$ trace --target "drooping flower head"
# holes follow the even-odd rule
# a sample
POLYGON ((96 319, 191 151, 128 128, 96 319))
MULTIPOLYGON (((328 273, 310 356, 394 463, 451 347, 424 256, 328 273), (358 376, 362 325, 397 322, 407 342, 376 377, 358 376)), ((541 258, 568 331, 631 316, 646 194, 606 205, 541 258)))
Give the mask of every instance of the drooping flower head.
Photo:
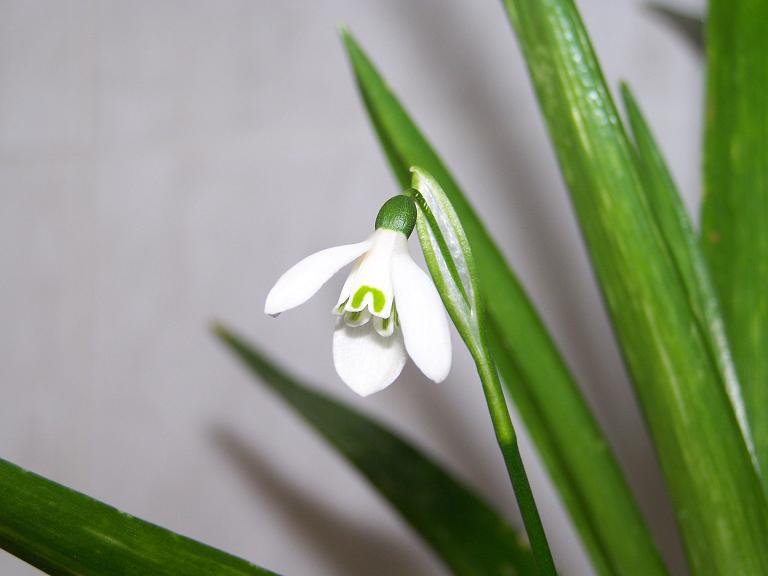
POLYGON ((329 248, 308 256, 282 275, 266 297, 265 313, 273 316, 304 303, 342 267, 354 262, 333 312, 338 317, 333 338, 333 357, 336 370, 343 381, 358 394, 365 396, 385 388, 398 377, 406 361, 406 352, 425 375, 436 383, 446 379, 451 363, 451 346, 447 317, 440 297, 431 279, 412 259, 408 250, 408 238, 413 230, 417 216, 414 202, 403 194, 392 198, 383 205, 376 219, 374 233, 363 242, 329 248))

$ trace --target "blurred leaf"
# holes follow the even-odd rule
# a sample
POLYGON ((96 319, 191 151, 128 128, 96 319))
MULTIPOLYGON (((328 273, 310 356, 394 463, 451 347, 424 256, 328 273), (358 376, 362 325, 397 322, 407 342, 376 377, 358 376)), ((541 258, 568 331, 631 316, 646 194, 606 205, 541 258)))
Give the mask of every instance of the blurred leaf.
POLYGON ((704 20, 702 16, 677 9, 666 4, 654 3, 647 4, 648 9, 660 17, 677 31, 695 48, 703 54, 705 48, 704 27, 704 20))
MULTIPOLYGON (((768 93, 768 3, 764 0, 742 0, 738 2, 711 0, 710 5, 707 56, 708 68, 704 168, 704 200, 702 214, 702 243, 719 297, 736 368, 743 388, 748 417, 762 471, 768 471, 768 312, 768 106, 766 100, 768 93)), ((763 474, 764 486, 768 487, 768 474, 763 474)))
POLYGON ((135 576, 151 574, 161 576, 209 576, 213 574, 224 576, 262 576, 275 574, 228 554, 131 516, 95 500, 0 459, 0 547, 45 572, 52 575, 135 576))
POLYGON ((460 219, 475 257, 484 298, 488 303, 488 321, 494 358, 522 418, 538 449, 598 572, 605 575, 623 572, 648 575, 665 573, 653 542, 612 453, 564 362, 519 282, 447 169, 352 36, 345 29, 343 38, 368 113, 401 188, 410 186, 409 166, 423 166, 439 181, 460 219))
POLYGON ((768 574, 768 514, 765 499, 720 374, 709 348, 709 336, 694 316, 687 291, 645 197, 634 156, 581 19, 572 0, 504 0, 508 14, 517 33, 598 280, 661 463, 694 574, 768 574))
POLYGON ((689 296, 689 301, 695 316, 708 340, 711 353, 724 383, 753 462, 757 465, 753 441, 748 423, 740 384, 733 364, 721 314, 709 272, 688 214, 664 159, 646 122, 628 86, 622 84, 622 96, 636 144, 640 171, 643 179, 646 198, 689 296))
POLYGON ((278 368, 264 355, 224 327, 218 326, 214 330, 225 345, 257 376, 286 402, 356 467, 410 524, 456 575, 531 575, 536 573, 531 552, 512 528, 483 501, 419 451, 380 425, 350 408, 302 385, 278 368))

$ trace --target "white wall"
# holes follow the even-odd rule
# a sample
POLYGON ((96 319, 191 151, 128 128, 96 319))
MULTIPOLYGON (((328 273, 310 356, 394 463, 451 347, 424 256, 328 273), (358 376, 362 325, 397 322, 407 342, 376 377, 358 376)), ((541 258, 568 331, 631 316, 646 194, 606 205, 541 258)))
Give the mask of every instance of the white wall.
MULTIPOLYGON (((309 304, 276 320, 262 316, 264 295, 280 273, 302 256, 321 247, 358 240, 369 232, 379 203, 397 191, 365 118, 335 28, 348 22, 452 168, 533 296, 615 445, 667 557, 680 569, 680 555, 656 464, 628 386, 517 47, 498 1, 388 0, 135 2, 2 0, 0 12, 0 455, 133 513, 289 575, 439 575, 442 567, 369 487, 277 400, 250 380, 206 332, 211 318, 224 319, 322 388, 374 414, 428 448, 518 522, 469 356, 458 346, 452 376, 437 388, 410 367, 388 391, 362 401, 345 389, 333 372, 330 352, 331 306, 340 285, 334 281, 309 304)), ((636 90, 691 207, 698 203, 702 69, 695 52, 633 1, 581 0, 580 4, 612 86, 625 77, 636 90)), ((525 455, 554 550, 564 575, 590 574, 587 561, 526 438, 525 455)), ((0 573, 14 576, 36 572, 1 552, 0 573)))

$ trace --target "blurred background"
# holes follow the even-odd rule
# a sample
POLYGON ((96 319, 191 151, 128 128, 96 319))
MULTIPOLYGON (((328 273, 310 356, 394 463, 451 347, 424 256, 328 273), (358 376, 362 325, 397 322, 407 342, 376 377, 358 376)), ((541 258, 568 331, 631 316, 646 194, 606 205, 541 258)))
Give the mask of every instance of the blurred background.
MULTIPOLYGON (((207 331, 211 319, 224 320, 320 388, 375 415, 417 441, 519 523, 473 366, 457 338, 453 374, 438 387, 409 365, 392 388, 361 401, 335 376, 331 356, 332 308, 342 281, 335 278, 310 303, 275 320, 262 315, 265 294, 279 275, 304 255, 327 246, 358 241, 370 233, 378 206, 397 190, 360 103, 335 27, 347 22, 444 158, 511 261, 566 356, 615 448, 664 554, 681 574, 681 554, 657 466, 617 352, 513 34, 498 0, 326 0, 300 3, 245 0, 131 2, 88 0, 0 1, 0 456, 132 513, 288 575, 438 575, 443 567, 357 474, 276 399, 252 381, 207 331)), ((699 54, 637 0, 579 0, 611 86, 627 78, 642 103, 690 207, 698 206, 702 70, 699 54)), ((587 559, 523 431, 523 453, 558 563, 564 575, 591 575, 587 559)), ((22 576, 38 572, 0 551, 0 574, 22 576)), ((704 1, 690 0, 677 5, 701 11, 704 1)))

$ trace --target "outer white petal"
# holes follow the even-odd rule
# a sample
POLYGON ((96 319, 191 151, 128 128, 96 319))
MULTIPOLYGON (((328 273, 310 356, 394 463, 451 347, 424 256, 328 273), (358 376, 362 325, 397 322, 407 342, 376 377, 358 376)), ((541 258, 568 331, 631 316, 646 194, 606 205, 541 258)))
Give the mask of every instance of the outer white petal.
POLYGON ((446 313, 439 295, 431 279, 411 258, 406 249, 394 255, 392 265, 393 283, 396 306, 407 352, 422 372, 433 381, 440 382, 446 378, 450 370, 452 354, 449 327, 446 313))
POLYGON ((305 302, 312 296, 338 271, 364 253, 370 248, 371 242, 367 240, 360 243, 334 247, 326 249, 306 257, 284 273, 270 291, 267 297, 265 305, 265 314, 276 316, 282 312, 295 307, 305 302))
POLYGON ((340 377, 353 391, 362 396, 367 396, 388 387, 399 375, 406 361, 406 354, 401 335, 397 332, 389 337, 382 337, 376 332, 373 321, 359 327, 348 327, 343 320, 339 319, 334 333, 333 344, 333 357, 336 370, 340 377))

